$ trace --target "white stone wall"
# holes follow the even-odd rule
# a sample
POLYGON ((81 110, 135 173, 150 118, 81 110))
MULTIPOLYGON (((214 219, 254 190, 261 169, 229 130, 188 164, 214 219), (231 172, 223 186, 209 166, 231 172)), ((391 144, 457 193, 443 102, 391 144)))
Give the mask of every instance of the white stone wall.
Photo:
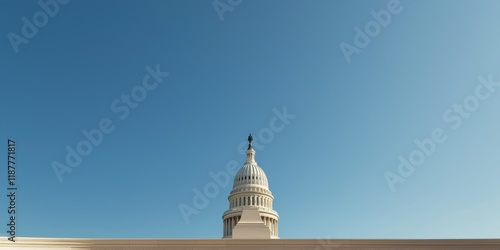
POLYGON ((120 249, 131 250, 157 250, 161 249, 192 250, 286 250, 358 250, 383 250, 387 249, 394 250, 398 249, 405 250, 428 250, 441 249, 458 250, 473 249, 496 250, 500 250, 500 239, 456 240, 353 240, 345 239, 341 240, 321 239, 277 239, 255 240, 219 239, 68 239, 46 238, 22 238, 17 238, 17 242, 13 243, 4 238, 0 239, 0 249, 5 250, 23 250, 44 249, 67 250, 116 250, 120 249))

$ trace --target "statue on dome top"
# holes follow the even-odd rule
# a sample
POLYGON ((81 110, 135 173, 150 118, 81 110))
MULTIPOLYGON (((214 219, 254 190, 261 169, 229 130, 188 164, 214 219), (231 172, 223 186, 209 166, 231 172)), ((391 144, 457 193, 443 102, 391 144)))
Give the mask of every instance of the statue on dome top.
POLYGON ((250 135, 248 137, 249 144, 248 149, 251 149, 252 148, 252 144, 253 138, 250 132, 250 135))

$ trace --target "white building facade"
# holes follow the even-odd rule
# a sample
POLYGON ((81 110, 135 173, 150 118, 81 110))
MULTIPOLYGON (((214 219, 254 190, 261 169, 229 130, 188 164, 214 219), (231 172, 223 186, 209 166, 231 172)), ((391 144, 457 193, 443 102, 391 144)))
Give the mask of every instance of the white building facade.
POLYGON ((278 239, 278 221, 279 217, 277 212, 273 208, 274 197, 269 188, 267 176, 264 171, 260 168, 255 160, 255 152, 252 146, 252 136, 248 136, 249 144, 246 154, 246 160, 244 164, 235 176, 234 181, 233 188, 228 197, 229 207, 223 214, 223 238, 233 238, 233 229, 240 220, 244 209, 257 209, 263 222, 270 230, 271 238, 278 239))

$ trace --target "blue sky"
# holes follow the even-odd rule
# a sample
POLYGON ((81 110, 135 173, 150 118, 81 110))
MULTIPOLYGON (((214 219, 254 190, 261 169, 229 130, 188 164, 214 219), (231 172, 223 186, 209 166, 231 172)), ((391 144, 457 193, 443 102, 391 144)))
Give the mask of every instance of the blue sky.
MULTIPOLYGON (((17 145, 17 235, 37 237, 154 238, 222 238, 222 214, 228 207, 227 197, 232 184, 220 185, 216 195, 186 223, 179 210, 179 204, 193 205, 194 189, 203 190, 206 185, 214 182, 209 173, 224 172, 228 163, 243 164, 245 156, 238 150, 250 132, 263 147, 256 149, 256 160, 266 173, 275 198, 274 207, 279 214, 280 238, 498 238, 500 234, 500 141, 498 109, 500 105, 500 39, 498 1, 326 1, 248 1, 218 2, 219 14, 211 1, 74 1, 49 7, 50 15, 35 1, 0 1, 0 101, 1 162, 7 161, 7 138, 14 138, 17 145), (92 131, 101 127, 108 131, 74 167, 67 166, 67 147, 74 149, 88 141, 82 131, 92 131), (72 170, 63 174, 60 182, 53 166, 55 161, 72 170), (23 16, 30 22, 39 17, 37 32, 24 28, 23 16), (355 47, 357 38, 356 52, 347 56, 341 49, 342 42, 355 47), (127 105, 121 95, 133 95, 137 100, 127 105), (392 16, 378 22, 371 12, 392 16), (12 42, 13 35, 24 38, 28 43, 12 42), (400 168, 400 156, 413 165, 400 168), (148 71, 157 71, 156 79, 148 71)), ((6 165, 2 164, 0 172, 0 223, 8 223, 6 192, 6 165)))

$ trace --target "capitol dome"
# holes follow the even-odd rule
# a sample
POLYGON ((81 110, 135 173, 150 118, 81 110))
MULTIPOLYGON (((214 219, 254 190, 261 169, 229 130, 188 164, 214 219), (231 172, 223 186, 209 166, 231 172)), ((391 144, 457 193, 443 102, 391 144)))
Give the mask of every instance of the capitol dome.
MULTIPOLYGON (((239 186, 251 185, 260 186, 268 188, 268 184, 267 177, 263 170, 258 166, 256 162, 251 163, 247 163, 239 170, 235 176, 234 180, 233 189, 239 186)), ((253 155, 255 152, 251 148, 253 155)))
POLYGON ((253 139, 251 135, 248 137, 249 145, 246 154, 246 160, 244 164, 237 173, 234 178, 233 188, 228 197, 229 205, 229 209, 225 211, 222 217, 224 226, 223 233, 223 238, 232 238, 232 231, 240 219, 244 208, 248 208, 257 209, 263 222, 269 229, 271 233, 271 238, 278 238, 278 213, 273 210, 273 205, 274 197, 269 189, 268 180, 266 175, 262 168, 260 168, 255 160, 255 153, 251 143, 253 139))

